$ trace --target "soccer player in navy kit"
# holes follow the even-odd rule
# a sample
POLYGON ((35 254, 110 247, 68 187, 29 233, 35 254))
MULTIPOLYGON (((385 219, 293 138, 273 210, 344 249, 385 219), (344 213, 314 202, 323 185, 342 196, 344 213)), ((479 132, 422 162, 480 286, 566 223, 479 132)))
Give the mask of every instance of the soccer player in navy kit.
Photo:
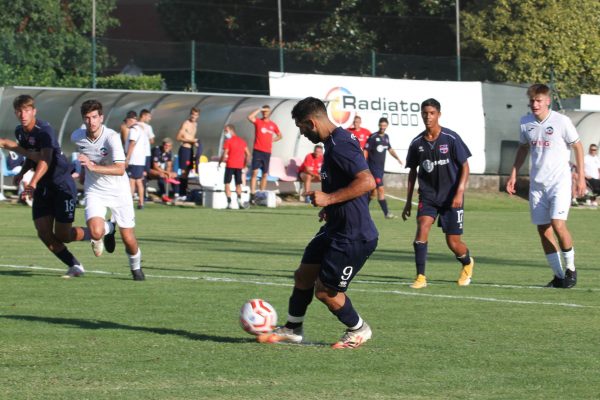
POLYGON ((377 193, 378 202, 383 212, 386 219, 392 219, 396 217, 390 212, 385 198, 384 183, 384 172, 386 152, 389 152, 402 166, 402 162, 391 146, 389 137, 385 132, 389 124, 387 118, 383 117, 379 119, 379 128, 377 132, 373 134, 368 138, 364 148, 364 155, 367 160, 369 168, 375 179, 376 184, 376 188, 373 192, 373 197, 377 193))
POLYGON ((68 278, 84 275, 84 269, 81 264, 67 248, 64 244, 72 241, 84 239, 84 229, 72 227, 77 199, 77 193, 75 183, 71 175, 71 168, 70 164, 64 155, 56 139, 53 129, 47 122, 37 119, 34 99, 28 95, 20 95, 14 99, 13 104, 15 114, 20 123, 15 130, 16 142, 0 138, 0 146, 22 154, 27 158, 20 173, 14 177, 17 184, 26 172, 33 168, 35 174, 25 188, 25 192, 33 197, 32 216, 38 236, 51 252, 68 267, 67 273, 62 277, 68 278))
POLYGON ((263 343, 286 342, 300 343, 303 339, 303 323, 306 311, 314 296, 325 304, 328 308, 347 328, 340 340, 332 345, 333 348, 356 348, 371 338, 372 334, 370 327, 361 318, 345 293, 350 283, 377 246, 378 233, 368 211, 368 194, 375 186, 374 179, 368 168, 357 139, 344 129, 337 127, 329 120, 324 102, 310 96, 297 103, 292 111, 292 117, 303 135, 316 144, 322 142, 325 148, 324 162, 321 169, 322 191, 309 192, 314 206, 323 207, 319 213, 320 221, 327 221, 307 246, 300 264, 294 275, 294 287, 289 302, 287 323, 272 332, 257 336, 257 340, 263 343))
POLYGON ((454 132, 439 125, 441 106, 436 99, 427 99, 421 105, 421 113, 426 129, 411 142, 408 151, 406 165, 410 170, 408 178, 407 201, 401 217, 406 221, 411 214, 412 199, 416 178, 419 177, 419 199, 417 217, 417 230, 413 246, 414 246, 417 277, 411 287, 417 289, 427 287, 425 268, 427 256, 427 244, 429 232, 436 218, 439 217, 438 224, 446 235, 446 243, 463 267, 457 283, 461 286, 470 285, 474 265, 474 261, 461 238, 463 231, 463 208, 464 194, 469 174, 468 159, 471 153, 460 137, 454 132))

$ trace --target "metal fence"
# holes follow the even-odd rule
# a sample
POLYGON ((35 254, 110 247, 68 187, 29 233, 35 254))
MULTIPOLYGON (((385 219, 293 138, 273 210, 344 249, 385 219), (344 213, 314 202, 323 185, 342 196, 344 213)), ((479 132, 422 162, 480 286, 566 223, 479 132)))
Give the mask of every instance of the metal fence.
MULTIPOLYGON (((153 42, 98 38, 98 45, 106 47, 113 60, 112 66, 100 73, 109 74, 140 69, 144 73, 161 73, 166 79, 167 87, 172 90, 193 90, 207 84, 226 87, 232 80, 232 76, 246 77, 245 81, 256 82, 255 87, 243 87, 241 91, 267 92, 269 87, 265 85, 269 71, 278 71, 300 73, 312 73, 416 79, 449 80, 457 80, 457 61, 455 57, 440 57, 394 54, 386 54, 369 51, 357 54, 351 54, 341 51, 334 55, 315 52, 259 47, 235 46, 195 42, 153 42)), ((461 58, 461 72, 462 80, 481 81, 491 80, 491 71, 484 61, 466 58, 461 58)))

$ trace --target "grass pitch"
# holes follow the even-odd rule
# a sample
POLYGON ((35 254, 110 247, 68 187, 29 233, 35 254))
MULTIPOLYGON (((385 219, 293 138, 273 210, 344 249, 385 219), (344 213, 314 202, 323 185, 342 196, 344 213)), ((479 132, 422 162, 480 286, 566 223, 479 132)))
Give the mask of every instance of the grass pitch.
MULTIPOLYGON (((384 220, 376 202, 371 210, 381 235, 378 249, 355 279, 348 292, 361 315, 373 327, 374 338, 358 350, 333 350, 327 347, 343 334, 343 327, 316 299, 309 308, 305 329, 308 345, 259 345, 238 326, 238 310, 248 298, 263 297, 277 308, 281 320, 285 319, 294 270, 299 263, 304 247, 318 229, 317 210, 309 207, 253 208, 244 212, 150 205, 137 215, 137 230, 147 282, 132 282, 121 243, 115 252, 95 259, 87 242, 68 245, 88 270, 85 277, 66 281, 58 277, 66 270, 36 239, 28 207, 0 204, 0 398, 5 399, 407 399, 595 399, 600 397, 600 360, 598 356, 600 324, 600 272, 598 264, 599 210, 572 209, 568 224, 574 237, 580 283, 572 290, 541 289, 553 276, 544 258, 534 226, 530 224, 526 201, 501 195, 467 194, 464 239, 476 260, 473 284, 465 288, 456 287, 460 266, 447 249, 440 229, 432 230, 427 273, 430 287, 416 292, 408 287, 414 276, 412 241, 416 221, 384 220)), ((390 200, 391 210, 399 216, 404 203, 390 200)), ((83 224, 83 209, 77 209, 77 223, 83 224)))

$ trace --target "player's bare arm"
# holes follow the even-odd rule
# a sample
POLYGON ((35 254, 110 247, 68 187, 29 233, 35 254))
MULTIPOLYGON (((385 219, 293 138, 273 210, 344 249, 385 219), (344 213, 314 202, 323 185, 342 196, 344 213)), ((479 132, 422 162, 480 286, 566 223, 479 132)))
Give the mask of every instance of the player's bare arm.
POLYGON ((511 195, 516 193, 515 186, 517 178, 517 174, 519 170, 523 164, 528 154, 529 150, 529 144, 521 144, 518 149, 515 158, 512 169, 511 168, 511 173, 506 185, 506 191, 511 195))
POLYGON ((22 147, 16 142, 12 140, 8 139, 0 139, 0 147, 19 154, 35 162, 39 161, 41 157, 39 152, 32 150, 27 150, 22 147))
POLYGON ((571 146, 575 153, 576 166, 577 170, 577 182, 576 193, 578 197, 584 196, 586 192, 586 185, 584 169, 584 152, 581 140, 571 145, 571 146))
POLYGON ((279 132, 275 132, 275 137, 273 138, 273 142, 276 142, 281 140, 282 138, 282 134, 279 132))
POLYGON ((356 174, 354 180, 346 187, 329 194, 320 191, 316 191, 307 193, 313 200, 313 205, 319 207, 325 207, 329 205, 340 203, 353 199, 371 191, 376 187, 375 181, 370 171, 367 169, 356 174))
POLYGON ((388 149, 389 153, 401 164, 399 165, 403 165, 403 163, 400 158, 395 151, 391 148, 388 149))
POLYGON ((227 149, 225 149, 222 154, 219 160, 218 165, 220 168, 220 164, 227 160, 229 154, 229 150, 227 149))
POLYGON ((412 203, 412 199, 413 195, 417 176, 417 172, 416 168, 411 168, 408 176, 407 189, 407 194, 406 203, 403 210, 402 214, 402 218, 405 222, 411 215, 412 203))
POLYGON ((470 168, 467 160, 462 165, 459 178, 457 189, 454 197, 452 203, 452 208, 462 208, 464 199, 464 194, 466 187, 470 171, 470 168))
POLYGON ((82 167, 84 167, 89 171, 104 175, 111 175, 120 176, 125 173, 125 163, 121 162, 114 163, 111 165, 100 165, 93 162, 84 154, 80 154, 78 157, 78 161, 80 162, 82 167))
POLYGON ((250 122, 254 123, 258 114, 263 111, 263 108, 259 108, 251 113, 247 118, 250 122))
POLYGON ((51 148, 42 148, 40 152, 40 159, 37 163, 34 174, 32 178, 25 188, 25 192, 31 195, 37 186, 37 184, 41 178, 45 175, 49 168, 52 158, 54 150, 51 148))

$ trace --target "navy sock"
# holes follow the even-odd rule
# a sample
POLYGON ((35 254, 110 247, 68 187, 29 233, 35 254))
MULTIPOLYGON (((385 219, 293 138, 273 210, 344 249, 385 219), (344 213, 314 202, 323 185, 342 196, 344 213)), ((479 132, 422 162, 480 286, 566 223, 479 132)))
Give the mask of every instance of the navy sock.
POLYGON ((415 262, 416 266, 417 274, 425 275, 425 267, 427 258, 428 248, 427 242, 419 242, 415 241, 413 244, 415 255, 415 262))
POLYGON ((360 318, 357 312, 354 308, 348 296, 346 298, 344 305, 338 310, 332 312, 338 319, 341 322, 349 328, 357 327, 355 326, 360 322, 360 318))
POLYGON ((309 305, 312 301, 314 293, 314 288, 306 289, 301 289, 294 287, 291 295, 289 299, 288 312, 288 318, 295 320, 293 321, 286 321, 285 327, 292 329, 302 326, 304 316, 309 305))
POLYGON ((56 253, 53 254, 58 258, 66 265, 70 267, 76 265, 80 265, 80 263, 67 248, 65 245, 65 248, 62 250, 56 253))
POLYGON ((180 196, 184 196, 187 194, 188 178, 184 178, 183 177, 179 178, 180 183, 179 188, 179 192, 180 196))
POLYGON ((464 265, 468 265, 470 262, 470 254, 468 248, 467 251, 464 256, 459 257, 458 255, 456 258, 464 267, 464 265))
POLYGON ((378 202, 380 206, 383 211, 384 215, 386 215, 387 216, 389 211, 388 210, 387 202, 384 198, 384 200, 378 200, 378 202))

